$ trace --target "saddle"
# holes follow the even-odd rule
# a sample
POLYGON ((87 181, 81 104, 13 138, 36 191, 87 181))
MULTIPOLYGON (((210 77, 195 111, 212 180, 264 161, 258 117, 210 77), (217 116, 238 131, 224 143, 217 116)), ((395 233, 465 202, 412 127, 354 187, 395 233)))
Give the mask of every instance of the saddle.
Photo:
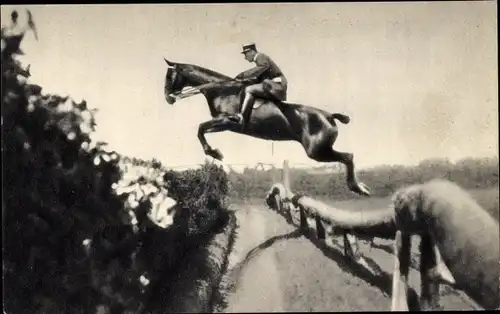
MULTIPOLYGON (((253 103, 252 109, 256 109, 260 107, 267 102, 271 102, 275 105, 279 107, 289 105, 290 103, 286 101, 278 99, 277 97, 259 97, 255 96, 255 100, 253 103)), ((242 104, 244 100, 245 94, 244 90, 241 91, 239 99, 241 105, 242 104)))
MULTIPOLYGON (((268 94, 268 97, 263 97, 255 96, 255 100, 253 104, 252 109, 254 109, 258 108, 263 105, 266 101, 270 101, 271 102, 279 107, 282 105, 286 105, 290 104, 286 101, 286 95, 283 90, 283 95, 277 96, 275 92, 272 92, 275 90, 267 90, 268 94), (282 101, 280 98, 280 96, 284 99, 282 101)), ((243 87, 239 94, 239 100, 240 104, 242 104, 244 100, 245 96, 245 92, 243 87)))

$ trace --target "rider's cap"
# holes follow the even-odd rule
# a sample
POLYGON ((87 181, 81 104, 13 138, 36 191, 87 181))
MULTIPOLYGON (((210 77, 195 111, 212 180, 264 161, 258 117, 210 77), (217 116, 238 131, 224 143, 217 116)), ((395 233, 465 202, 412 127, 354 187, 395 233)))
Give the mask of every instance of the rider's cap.
POLYGON ((256 50, 256 45, 254 44, 246 44, 248 45, 243 45, 242 49, 243 48, 242 54, 243 53, 245 53, 251 50, 256 50))

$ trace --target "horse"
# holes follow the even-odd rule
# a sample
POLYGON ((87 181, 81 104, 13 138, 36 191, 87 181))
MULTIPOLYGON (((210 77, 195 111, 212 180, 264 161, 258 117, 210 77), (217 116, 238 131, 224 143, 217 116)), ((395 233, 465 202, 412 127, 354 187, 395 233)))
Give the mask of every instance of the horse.
POLYGON ((299 142, 310 159, 320 162, 339 162, 345 165, 347 170, 346 179, 347 185, 352 192, 362 196, 370 196, 371 192, 365 184, 357 179, 353 153, 337 151, 332 147, 338 136, 338 127, 336 121, 347 125, 350 121, 350 117, 340 113, 332 113, 306 105, 282 101, 270 98, 256 98, 254 104, 254 109, 244 128, 239 124, 233 121, 230 117, 240 112, 241 103, 244 96, 244 87, 253 82, 242 82, 220 73, 197 65, 174 62, 164 59, 168 66, 165 77, 164 94, 167 103, 173 105, 177 100, 202 93, 207 101, 212 119, 200 124, 198 130, 198 138, 205 154, 221 161, 224 155, 217 149, 213 149, 206 140, 205 134, 228 131, 266 140, 299 142))

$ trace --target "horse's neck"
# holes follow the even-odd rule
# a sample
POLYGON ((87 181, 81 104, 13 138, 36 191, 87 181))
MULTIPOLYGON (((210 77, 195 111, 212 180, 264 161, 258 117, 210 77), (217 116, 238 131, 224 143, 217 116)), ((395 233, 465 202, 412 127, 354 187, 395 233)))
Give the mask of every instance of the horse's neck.
POLYGON ((188 64, 183 64, 184 69, 187 73, 186 72, 186 76, 188 80, 188 84, 195 88, 202 86, 200 90, 206 99, 210 112, 213 117, 217 116, 219 113, 215 106, 214 101, 217 95, 212 91, 213 87, 210 87, 210 83, 214 83, 228 81, 232 78, 223 74, 200 66, 188 64))
POLYGON ((210 113, 212 117, 215 117, 222 113, 227 112, 230 107, 231 107, 229 101, 226 101, 225 96, 218 95, 215 89, 208 89, 204 91, 201 92, 204 96, 209 107, 210 113), (227 104, 220 107, 220 105, 216 107, 216 103, 223 104, 227 104))
POLYGON ((196 83, 205 84, 215 82, 217 82, 226 81, 231 79, 231 77, 215 71, 195 65, 188 65, 191 69, 191 74, 190 72, 191 80, 198 82, 196 83))

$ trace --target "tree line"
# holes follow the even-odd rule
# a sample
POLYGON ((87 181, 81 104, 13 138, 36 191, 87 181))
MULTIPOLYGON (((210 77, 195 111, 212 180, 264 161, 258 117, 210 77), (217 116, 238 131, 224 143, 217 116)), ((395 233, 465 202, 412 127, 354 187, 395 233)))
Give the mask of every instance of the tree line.
MULTIPOLYGON (((373 196, 384 197, 391 195, 394 191, 403 186, 425 182, 434 178, 442 178, 450 180, 467 189, 484 189, 498 187, 499 166, 498 157, 489 158, 466 158, 453 163, 446 159, 434 158, 425 160, 414 166, 392 165, 383 165, 363 170, 357 172, 359 179, 369 186, 373 196)), ((345 170, 338 172, 312 173, 312 169, 304 169, 290 168, 290 180, 293 190, 313 196, 330 197, 337 200, 345 200, 357 198, 358 196, 349 191, 346 185, 345 170)), ((231 191, 233 197, 244 198, 262 198, 275 181, 281 182, 281 169, 259 170, 246 168, 242 173, 230 172, 229 177, 232 187, 231 191)))

